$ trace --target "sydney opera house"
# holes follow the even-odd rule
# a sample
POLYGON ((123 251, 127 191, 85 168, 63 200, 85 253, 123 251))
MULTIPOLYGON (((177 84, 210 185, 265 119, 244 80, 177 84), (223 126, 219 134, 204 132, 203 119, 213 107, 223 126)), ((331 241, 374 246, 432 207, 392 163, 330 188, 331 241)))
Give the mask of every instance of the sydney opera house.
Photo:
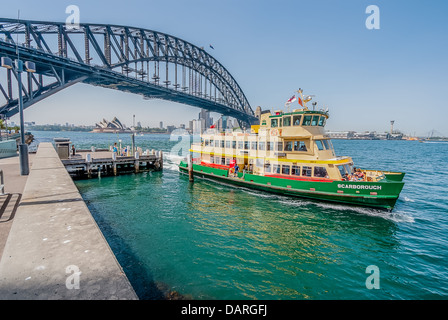
POLYGON ((96 123, 95 127, 92 132, 116 133, 131 132, 131 130, 124 125, 123 125, 115 116, 111 122, 110 120, 110 122, 105 119, 104 119, 98 123, 96 123))

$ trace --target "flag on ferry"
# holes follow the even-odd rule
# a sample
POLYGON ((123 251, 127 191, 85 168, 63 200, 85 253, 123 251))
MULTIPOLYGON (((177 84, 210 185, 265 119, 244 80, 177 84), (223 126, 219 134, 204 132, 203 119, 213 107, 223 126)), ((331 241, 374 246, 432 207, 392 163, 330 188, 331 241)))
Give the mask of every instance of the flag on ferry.
POLYGON ((214 124, 209 127, 211 128, 215 128, 215 125, 214 124))
POLYGON ((303 108, 303 105, 302 101, 300 97, 298 97, 298 102, 303 108))
POLYGON ((293 102, 297 99, 296 98, 294 94, 290 99, 288 99, 286 103, 288 104, 293 102))

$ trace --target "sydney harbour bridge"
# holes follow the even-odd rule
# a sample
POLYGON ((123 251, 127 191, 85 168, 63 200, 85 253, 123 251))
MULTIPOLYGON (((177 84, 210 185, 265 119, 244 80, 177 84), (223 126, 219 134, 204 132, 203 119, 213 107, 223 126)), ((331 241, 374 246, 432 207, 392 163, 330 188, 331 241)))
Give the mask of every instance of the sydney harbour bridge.
MULTIPOLYGON (((19 56, 19 60, 34 62, 36 72, 24 72, 22 91, 23 105, 24 109, 74 84, 81 83, 142 95, 144 99, 162 99, 201 108, 236 118, 242 128, 246 128, 251 124, 257 123, 257 119, 244 93, 236 81, 223 65, 203 49, 177 37, 159 32, 135 27, 101 24, 80 24, 77 28, 61 23, 0 18, 0 57, 15 60, 19 56)), ((0 116, 9 118, 19 112, 19 94, 17 85, 18 73, 13 67, 0 72, 0 116)))

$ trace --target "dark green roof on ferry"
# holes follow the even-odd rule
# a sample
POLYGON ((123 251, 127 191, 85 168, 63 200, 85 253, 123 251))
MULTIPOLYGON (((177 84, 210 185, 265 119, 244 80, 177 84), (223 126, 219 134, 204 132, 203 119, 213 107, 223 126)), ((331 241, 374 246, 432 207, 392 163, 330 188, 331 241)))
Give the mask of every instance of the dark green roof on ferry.
POLYGON ((301 111, 297 111, 285 113, 275 114, 274 114, 268 117, 270 118, 281 117, 290 115, 303 114, 317 114, 327 116, 328 119, 329 115, 328 112, 324 111, 302 110, 303 111, 301 111))

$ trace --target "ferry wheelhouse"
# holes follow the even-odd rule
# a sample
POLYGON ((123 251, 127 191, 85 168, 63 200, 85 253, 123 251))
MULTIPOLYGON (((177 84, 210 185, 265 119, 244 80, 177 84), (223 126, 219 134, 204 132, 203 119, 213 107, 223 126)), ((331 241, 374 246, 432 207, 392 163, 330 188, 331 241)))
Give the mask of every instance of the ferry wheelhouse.
POLYGON ((388 172, 356 168, 350 156, 336 156, 332 143, 324 128, 329 115, 327 110, 309 110, 303 101, 303 108, 295 109, 290 112, 279 110, 273 112, 265 111, 260 114, 260 124, 252 126, 250 132, 219 132, 215 129, 209 129, 201 135, 201 141, 192 144, 190 161, 182 161, 179 165, 179 171, 201 177, 215 179, 226 183, 270 192, 322 201, 327 201, 392 210, 404 185, 402 172, 388 172))

